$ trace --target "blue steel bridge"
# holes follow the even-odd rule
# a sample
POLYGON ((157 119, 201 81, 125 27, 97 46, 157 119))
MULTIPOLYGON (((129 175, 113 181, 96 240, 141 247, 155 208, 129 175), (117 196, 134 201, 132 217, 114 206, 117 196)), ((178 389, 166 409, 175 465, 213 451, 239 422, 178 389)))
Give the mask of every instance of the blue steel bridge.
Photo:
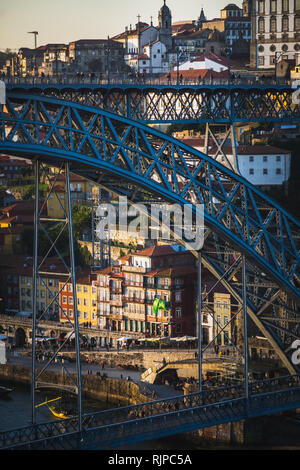
MULTIPOLYGON (((134 442, 160 435, 166 435, 299 407, 299 368, 297 352, 300 343, 299 312, 300 253, 300 223, 271 199, 230 168, 208 154, 200 152, 146 124, 178 122, 193 122, 210 124, 223 123, 233 129, 236 122, 300 121, 299 106, 292 101, 293 89, 286 85, 219 85, 184 86, 156 85, 22 84, 8 84, 5 105, 1 105, 0 124, 0 152, 33 160, 35 168, 35 189, 33 322, 32 413, 33 427, 2 435, 3 448, 26 445, 36 448, 116 446, 123 442, 134 442), (56 167, 65 178, 66 204, 61 222, 69 235, 69 256, 65 263, 66 282, 72 282, 75 307, 77 303, 70 186, 70 172, 80 175, 115 194, 127 197, 130 202, 154 199, 179 205, 190 204, 196 215, 200 204, 204 209, 205 228, 204 245, 195 255, 198 259, 198 305, 197 310, 198 330, 199 394, 126 408, 124 412, 117 410, 98 414, 100 421, 84 414, 82 408, 79 328, 77 315, 71 323, 75 336, 77 373, 75 378, 67 374, 78 394, 78 414, 76 419, 55 424, 55 429, 35 424, 36 389, 43 385, 45 369, 36 371, 36 343, 44 313, 38 312, 36 298, 37 286, 44 273, 43 263, 52 248, 63 259, 48 227, 59 220, 41 217, 39 183, 41 177, 48 178, 47 165, 56 167), (202 344, 201 325, 203 299, 201 275, 201 267, 207 268, 232 296, 237 308, 227 325, 218 325, 220 331, 239 318, 241 322, 236 341, 232 345, 242 360, 244 377, 243 386, 220 390, 214 394, 202 390, 202 359, 206 346, 202 344), (282 364, 286 376, 271 383, 263 380, 255 384, 249 379, 248 328, 250 324, 268 341, 282 364), (48 236, 50 246, 42 262, 38 261, 39 234, 41 230, 48 236), (108 430, 113 441, 104 440, 108 430)), ((57 197, 52 181, 50 193, 57 197)), ((54 350, 52 361, 60 351, 54 350)))

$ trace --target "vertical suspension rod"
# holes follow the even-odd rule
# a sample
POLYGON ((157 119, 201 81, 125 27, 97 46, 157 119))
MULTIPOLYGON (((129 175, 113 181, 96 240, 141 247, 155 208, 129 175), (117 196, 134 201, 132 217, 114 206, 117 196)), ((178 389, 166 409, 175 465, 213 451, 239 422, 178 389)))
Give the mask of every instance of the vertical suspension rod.
POLYGON ((245 382, 245 396, 248 401, 249 396, 248 377, 249 368, 248 367, 248 337, 247 314, 247 303, 246 276, 246 261, 244 253, 242 256, 242 272, 243 294, 243 315, 244 337, 244 362, 245 370, 244 368, 245 382))
POLYGON ((80 433, 82 429, 82 390, 81 373, 80 352, 79 329, 78 317, 77 312, 77 303, 76 280, 75 264, 74 247, 73 226, 72 209, 71 192, 70 185, 70 166, 68 162, 65 165, 66 180, 67 186, 67 214, 68 218, 69 240, 70 264, 71 275, 72 279, 73 302, 74 308, 74 327, 76 354, 76 360, 78 395, 78 424, 80 433))
POLYGON ((198 390, 201 394, 202 390, 202 272, 201 274, 202 266, 202 255, 200 249, 198 252, 198 272, 197 287, 198 309, 198 390))
POLYGON ((36 339, 37 317, 38 310, 37 307, 37 294, 38 272, 38 237, 39 215, 39 173, 40 167, 39 160, 34 161, 35 185, 35 190, 34 213, 34 234, 33 257, 33 304, 32 327, 32 367, 31 388, 32 424, 35 424, 35 419, 36 415, 35 408, 35 396, 36 374, 36 339))

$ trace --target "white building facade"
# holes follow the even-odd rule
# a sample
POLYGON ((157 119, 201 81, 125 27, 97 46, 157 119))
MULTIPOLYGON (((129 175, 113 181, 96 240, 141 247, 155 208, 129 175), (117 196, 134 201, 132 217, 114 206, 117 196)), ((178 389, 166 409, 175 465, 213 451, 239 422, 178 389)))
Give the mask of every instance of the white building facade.
POLYGON ((295 60, 296 55, 300 53, 300 0, 254 0, 253 6, 254 8, 252 20, 255 24, 256 39, 255 43, 256 47, 256 64, 258 68, 264 69, 273 68, 282 59, 295 60))
MULTIPOLYGON (((291 155, 290 151, 271 146, 265 145, 249 146, 251 145, 239 145, 237 148, 237 163, 240 174, 253 185, 266 188, 283 186, 287 184, 290 177, 291 169, 291 155)), ((200 151, 205 153, 205 142, 203 138, 189 138, 180 140, 200 151)), ((232 154, 232 148, 224 145, 223 150, 227 158, 232 166, 234 163, 234 158, 232 154)), ((226 160, 224 156, 218 156, 218 161, 226 166, 226 160)), ((208 155, 214 155, 214 148, 209 146, 208 155)))

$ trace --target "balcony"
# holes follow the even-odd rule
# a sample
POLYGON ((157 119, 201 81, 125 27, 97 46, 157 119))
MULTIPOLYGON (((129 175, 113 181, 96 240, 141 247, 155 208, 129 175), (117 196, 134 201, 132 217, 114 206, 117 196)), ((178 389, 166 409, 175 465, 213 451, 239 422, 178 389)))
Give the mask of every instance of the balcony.
POLYGON ((120 287, 110 287, 110 293, 118 294, 122 294, 122 288, 120 287))
POLYGON ((123 296, 123 302, 127 302, 131 303, 130 302, 143 304, 145 303, 145 299, 144 298, 140 298, 133 296, 123 296))
POLYGON ((144 286, 144 285, 142 281, 140 282, 132 281, 134 280, 125 279, 124 281, 124 285, 127 286, 141 287, 142 289, 144 286))
POLYGON ((124 320, 123 319, 123 315, 117 314, 113 314, 111 313, 107 315, 107 318, 111 320, 120 321, 124 320))

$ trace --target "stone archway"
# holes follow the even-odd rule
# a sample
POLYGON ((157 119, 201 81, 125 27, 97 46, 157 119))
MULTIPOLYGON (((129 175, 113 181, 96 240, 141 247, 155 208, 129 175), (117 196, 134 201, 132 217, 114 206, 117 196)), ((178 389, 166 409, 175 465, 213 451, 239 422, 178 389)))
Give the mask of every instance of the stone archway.
POLYGON ((17 347, 24 347, 24 346, 26 342, 26 334, 23 328, 18 328, 15 333, 15 343, 17 347))

